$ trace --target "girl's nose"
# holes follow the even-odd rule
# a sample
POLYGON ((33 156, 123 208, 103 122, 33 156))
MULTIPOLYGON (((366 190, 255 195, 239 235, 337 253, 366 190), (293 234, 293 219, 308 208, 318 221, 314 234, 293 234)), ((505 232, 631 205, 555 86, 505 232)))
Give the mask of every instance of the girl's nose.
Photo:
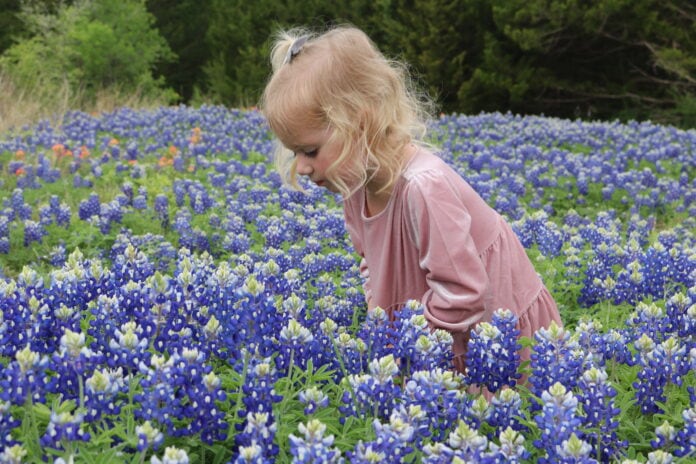
POLYGON ((308 176, 314 171, 307 157, 300 154, 296 155, 296 167, 297 173, 301 175, 308 176))

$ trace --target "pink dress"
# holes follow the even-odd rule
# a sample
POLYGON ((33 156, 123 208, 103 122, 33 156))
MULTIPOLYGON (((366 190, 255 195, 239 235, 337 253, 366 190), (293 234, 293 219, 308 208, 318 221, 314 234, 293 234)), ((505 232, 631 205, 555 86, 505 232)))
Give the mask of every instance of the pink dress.
MULTIPOLYGON (((364 188, 345 201, 344 210, 347 228, 357 253, 362 257, 361 270, 365 280, 364 287, 368 308, 381 307, 390 313, 410 299, 420 300, 425 307, 425 316, 432 327, 449 330, 454 338, 454 361, 457 369, 463 371, 469 331, 478 322, 491 320, 492 314, 498 308, 511 309, 519 318, 518 326, 522 336, 531 336, 539 328, 548 326, 552 320, 561 323, 556 304, 536 272, 519 240, 506 221, 485 202, 458 173, 435 155, 421 147, 409 162, 395 186, 386 208, 374 216, 367 217, 365 211, 366 202, 364 188)), ((528 349, 521 357, 528 360, 528 349)))

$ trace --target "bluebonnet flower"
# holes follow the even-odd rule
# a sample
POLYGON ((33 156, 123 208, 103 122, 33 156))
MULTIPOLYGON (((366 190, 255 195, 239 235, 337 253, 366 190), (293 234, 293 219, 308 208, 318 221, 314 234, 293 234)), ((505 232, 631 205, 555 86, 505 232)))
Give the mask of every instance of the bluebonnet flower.
POLYGON ((376 449, 377 445, 371 442, 366 444, 361 441, 355 446, 355 450, 347 452, 347 456, 352 464, 372 464, 384 462, 386 457, 385 453, 376 449))
MULTIPOLYGON (((243 401, 246 410, 239 410, 239 417, 245 417, 250 413, 272 413, 273 408, 273 404, 278 402, 283 398, 276 394, 274 387, 276 381, 278 377, 278 373, 270 359, 256 360, 252 359, 247 367, 246 378, 242 388, 244 394, 243 401)), ((238 431, 244 427, 237 425, 238 431)))
POLYGON ((666 401, 664 387, 670 382, 680 385, 682 377, 690 368, 684 346, 680 344, 676 337, 669 338, 658 346, 647 334, 643 334, 640 339, 634 343, 640 352, 640 364, 642 368, 639 372, 637 381, 632 384, 636 390, 636 401, 640 405, 642 413, 651 413, 660 412, 661 408, 658 403, 666 401))
POLYGON ((63 449, 63 444, 72 441, 90 441, 90 433, 83 431, 84 417, 80 414, 73 414, 66 411, 61 412, 55 411, 51 411, 50 420, 44 434, 40 439, 41 446, 59 449, 63 449))
POLYGON ((8 401, 4 401, 0 400, 0 449, 4 449, 17 443, 17 441, 13 439, 11 434, 12 430, 19 426, 22 422, 13 417, 10 409, 12 404, 8 401))
POLYGON ((670 464, 674 461, 674 457, 671 453, 661 450, 657 450, 649 453, 648 458, 646 462, 648 464, 670 464))
POLYGON ((421 447, 421 443, 430 436, 429 421, 426 412, 417 405, 411 403, 408 407, 401 405, 393 410, 388 423, 384 424, 377 419, 372 420, 376 437, 373 441, 365 443, 361 441, 356 445, 355 449, 347 454, 351 462, 372 462, 371 457, 379 456, 387 462, 408 462, 408 456, 421 447))
POLYGON ((99 197, 97 193, 91 193, 87 200, 82 200, 79 205, 78 211, 78 215, 81 220, 86 220, 99 214, 101 209, 101 205, 99 197))
POLYGON ((39 206, 39 223, 43 226, 50 226, 53 222, 53 216, 49 206, 44 204, 44 205, 39 206))
MULTIPOLYGON (((231 288, 225 294, 227 298, 220 304, 211 309, 216 316, 223 328, 220 337, 228 349, 228 356, 233 360, 238 358, 244 349, 264 357, 269 356, 276 351, 278 342, 275 338, 282 316, 276 309, 274 301, 266 292, 265 286, 253 276, 247 276, 241 287, 231 288)), ((239 269, 235 269, 236 273, 243 272, 239 269)))
MULTIPOLYGON (((423 464, 448 464, 454 462, 454 451, 444 443, 438 442, 436 443, 428 443, 424 445, 422 461, 423 464)), ((364 462, 376 463, 383 462, 383 455, 375 455, 373 460, 364 462)))
POLYGON ((299 398, 300 402, 306 405, 304 409, 304 415, 310 415, 317 411, 320 408, 324 408, 328 406, 329 402, 328 396, 316 387, 310 387, 299 392, 299 398))
POLYGON ((199 433, 203 442, 209 444, 226 439, 227 425, 224 420, 224 414, 215 403, 226 401, 226 394, 221 387, 221 381, 209 366, 196 366, 201 361, 196 350, 188 350, 184 349, 181 358, 186 361, 180 363, 182 368, 187 375, 183 382, 182 389, 186 396, 182 401, 186 417, 192 419, 182 432, 188 435, 199 433))
POLYGON ((589 444, 577 437, 576 433, 572 433, 569 439, 563 441, 562 445, 557 445, 555 463, 564 464, 596 464, 598 461, 590 457, 590 455, 592 448, 589 444))
POLYGON ((237 458, 229 462, 232 464, 273 464, 276 460, 265 458, 263 455, 261 446, 255 443, 248 446, 243 446, 239 448, 237 458))
POLYGON ((500 433, 499 438, 500 444, 489 442, 489 451, 486 455, 485 462, 498 463, 518 464, 529 458, 530 454, 524 446, 525 440, 524 436, 518 431, 509 426, 500 433))
POLYGON ((25 202, 24 197, 24 191, 20 188, 15 188, 12 193, 10 201, 11 203, 11 211, 13 211, 16 218, 20 219, 25 221, 30 219, 32 215, 32 208, 25 202))
POLYGON ((277 427, 270 412, 249 412, 245 418, 245 425, 241 432, 235 436, 235 442, 238 447, 236 457, 232 461, 234 464, 275 462, 275 457, 279 451, 278 445, 274 442, 277 427))
POLYGON ((464 421, 459 421, 458 425, 450 434, 447 443, 453 451, 453 457, 462 460, 462 462, 483 462, 488 446, 488 439, 482 435, 475 429, 471 427, 464 421))
MULTIPOLYGON (((529 379, 532 393, 539 397, 551 386, 557 382, 570 388, 575 387, 584 369, 585 353, 581 357, 577 350, 578 343, 571 339, 569 331, 559 326, 553 320, 549 327, 540 329, 534 334, 535 344, 531 356, 531 363, 532 373, 529 379)), ((538 405, 532 404, 532 410, 538 410, 538 405)))
POLYGON ((445 368, 451 366, 451 356, 452 336, 447 331, 441 330, 430 331, 428 322, 423 314, 423 308, 418 301, 413 300, 406 303, 404 307, 395 314, 394 330, 397 338, 394 344, 394 354, 399 357, 403 374, 407 375, 412 372, 431 369, 440 367, 445 368))
POLYGON ((486 387, 490 392, 494 393, 505 386, 514 386, 521 375, 517 372, 520 360, 519 350, 522 348, 518 341, 519 330, 516 329, 517 317, 509 310, 500 309, 495 312, 491 323, 484 322, 477 325, 471 333, 467 354, 467 376, 470 383, 486 387))
POLYGON ((584 373, 578 385, 579 389, 578 398, 583 410, 582 425, 588 432, 582 437, 592 448, 591 456, 602 462, 608 462, 618 457, 622 450, 628 444, 618 438, 616 431, 619 425, 617 417, 620 412, 619 408, 615 407, 614 400, 617 391, 607 382, 607 375, 605 371, 596 367, 592 367, 584 373))
POLYGON ((675 334, 681 337, 686 337, 696 335, 696 324, 693 323, 693 312, 692 307, 696 306, 690 297, 682 292, 678 292, 671 296, 666 302, 665 307, 668 320, 668 326, 666 329, 668 333, 675 334), (691 309, 692 313, 688 313, 691 309))
POLYGON ((27 450, 21 445, 16 444, 11 446, 3 446, 0 452, 0 462, 8 464, 22 464, 27 454, 27 450))
POLYGON ((63 265, 67 259, 65 246, 62 243, 53 247, 50 252, 48 257, 50 265, 54 267, 59 267, 63 265))
POLYGON ((43 239, 43 237, 47 235, 47 231, 41 223, 30 220, 24 220, 24 239, 23 243, 25 247, 29 246, 32 243, 36 242, 41 243, 43 239))
POLYGON ((499 430, 512 429, 516 431, 523 431, 527 429, 521 422, 523 415, 521 407, 522 403, 520 395, 516 390, 509 388, 505 388, 496 395, 491 398, 491 411, 488 420, 489 424, 499 430))
POLYGON ((464 377, 450 370, 437 369, 416 372, 406 381, 400 398, 404 406, 417 405, 425 412, 430 422, 430 429, 434 440, 443 440, 457 423, 462 412, 469 403, 466 396, 463 392, 464 386, 464 377))
POLYGON ((648 336, 653 340, 657 342, 661 341, 667 334, 667 329, 670 323, 668 317, 660 306, 654 303, 645 303, 641 302, 636 305, 634 313, 630 315, 626 323, 633 327, 636 335, 644 334, 648 336))
POLYGON ((156 456, 152 456, 151 460, 151 464, 189 464, 189 457, 185 450, 181 449, 172 446, 166 448, 163 454, 161 459, 156 456))
POLYGON ((601 332, 602 328, 602 324, 597 320, 592 320, 582 317, 575 329, 575 336, 578 342, 579 347, 591 355, 591 364, 603 366, 605 363, 605 356, 612 355, 605 350, 605 341, 601 332))
POLYGON ((571 391, 567 390, 561 383, 557 382, 542 394, 541 398, 543 402, 541 413, 534 418, 541 432, 540 438, 534 441, 534 446, 540 449, 546 450, 546 455, 538 461, 542 464, 553 464, 560 458, 559 452, 564 442, 570 439, 571 435, 581 423, 580 419, 575 415, 578 401, 571 391))
POLYGON ((653 449, 670 449, 677 435, 675 429, 669 422, 665 420, 661 425, 655 428, 655 439, 651 440, 650 443, 653 449))
POLYGON ((10 362, 2 371, 0 378, 0 399, 18 405, 24 405, 26 401, 43 404, 46 400, 46 391, 52 388, 52 381, 47 372, 49 361, 48 357, 32 351, 28 345, 25 348, 16 352, 14 361, 10 362))
POLYGON ((115 329, 109 335, 108 344, 103 350, 106 360, 106 364, 112 368, 124 368, 128 372, 135 372, 141 362, 148 363, 150 354, 147 350, 149 346, 149 341, 142 327, 135 322, 128 322, 115 329))
POLYGON ((139 380, 143 391, 134 395, 134 400, 141 405, 135 412, 136 417, 145 420, 154 420, 158 423, 165 426, 170 432, 174 430, 174 420, 182 415, 180 404, 177 399, 175 391, 177 381, 174 363, 175 359, 173 357, 166 361, 163 356, 153 355, 150 359, 150 366, 140 363, 139 370, 144 376, 139 380))
POLYGON ((345 388, 342 399, 343 405, 338 408, 345 415, 340 420, 344 423, 346 415, 352 415, 360 417, 371 417, 385 419, 390 416, 400 389, 394 384, 394 377, 400 371, 392 354, 378 359, 374 359, 369 365, 370 374, 362 374, 350 375, 341 381, 345 388))
POLYGON ((61 336, 58 350, 52 355, 50 367, 54 374, 53 391, 62 395, 64 399, 77 399, 81 397, 85 375, 91 371, 102 362, 103 357, 86 346, 85 334, 81 332, 75 332, 66 328, 61 336))
POLYGON ((154 450, 158 450, 164 440, 164 436, 159 429, 153 426, 150 421, 145 421, 143 424, 136 426, 135 430, 138 440, 137 450, 142 452, 151 448, 154 450))
POLYGON ((367 369, 367 346, 363 340, 352 336, 348 333, 343 332, 332 338, 339 355, 337 359, 341 373, 346 375, 351 374, 357 374, 363 372, 367 369))
POLYGON ((135 210, 146 210, 147 208, 147 200, 146 196, 139 194, 135 196, 133 200, 132 205, 135 210))
POLYGON ((102 418, 104 414, 113 415, 119 415, 124 400, 118 396, 125 392, 126 385, 122 370, 120 368, 116 370, 97 369, 85 382, 84 404, 86 411, 85 421, 93 422, 102 418))
POLYGON ((615 329, 611 329, 600 337, 602 341, 600 345, 604 359, 613 359, 616 363, 631 366, 635 365, 636 361, 635 356, 629 349, 628 338, 624 332, 615 329))
POLYGON ((292 434, 289 435, 290 445, 290 452, 293 456, 292 463, 300 464, 321 463, 342 463, 344 462, 339 449, 332 447, 335 437, 332 435, 325 436, 327 426, 317 419, 313 419, 305 424, 300 424, 298 428, 305 438, 299 437, 292 434))
POLYGON ((682 412, 682 416, 684 423, 680 430, 679 430, 675 439, 675 443, 678 447, 674 452, 675 456, 680 457, 684 457, 692 455, 696 452, 696 407, 693 403, 693 398, 692 401, 692 406, 682 412))
POLYGON ((387 312, 381 308, 377 307, 368 313, 366 319, 361 325, 357 335, 361 339, 362 339, 367 347, 369 358, 374 359, 389 355, 394 353, 394 344, 398 337, 393 325, 389 320, 387 312))
POLYGON ((125 181, 121 186, 121 190, 127 199, 128 200, 128 204, 131 204, 134 196, 133 184, 129 181, 125 181))

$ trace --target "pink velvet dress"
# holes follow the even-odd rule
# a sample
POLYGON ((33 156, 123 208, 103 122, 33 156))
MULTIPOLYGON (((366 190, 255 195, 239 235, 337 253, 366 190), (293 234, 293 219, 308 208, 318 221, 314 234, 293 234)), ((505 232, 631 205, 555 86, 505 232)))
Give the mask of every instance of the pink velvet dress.
MULTIPOLYGON (((345 201, 344 210, 347 228, 357 253, 362 257, 361 270, 365 279, 364 288, 369 310, 379 305, 390 313, 410 299, 420 300, 425 308, 425 316, 433 328, 447 329, 454 337, 454 362, 457 369, 463 372, 469 331, 478 322, 491 320, 492 314, 498 308, 510 308, 519 318, 518 326, 522 336, 531 336, 538 328, 546 327, 553 321, 561 324, 557 306, 537 274, 518 238, 504 219, 488 205, 459 174, 438 157, 421 147, 409 162, 395 186, 386 208, 374 216, 366 216, 364 188, 345 201)), ((528 359, 528 349, 521 357, 528 359)))

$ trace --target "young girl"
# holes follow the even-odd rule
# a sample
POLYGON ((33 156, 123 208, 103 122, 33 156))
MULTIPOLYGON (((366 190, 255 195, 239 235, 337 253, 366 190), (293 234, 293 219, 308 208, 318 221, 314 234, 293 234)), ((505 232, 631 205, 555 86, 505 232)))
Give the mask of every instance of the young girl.
POLYGON ((346 226, 356 250, 362 258, 361 267, 368 310, 380 306, 390 313, 412 298, 421 301, 431 327, 446 329, 454 336, 454 367, 463 372, 468 335, 474 324, 490 320, 495 309, 507 308, 518 314, 521 336, 532 336, 537 329, 560 319, 556 304, 536 273, 521 244, 508 224, 451 168, 421 143, 427 118, 426 104, 411 90, 404 66, 386 59, 364 33, 352 27, 337 27, 317 37, 297 30, 281 34, 272 50, 273 73, 266 86, 260 106, 274 133, 283 145, 276 158, 282 177, 297 188, 297 174, 343 196, 346 226))

